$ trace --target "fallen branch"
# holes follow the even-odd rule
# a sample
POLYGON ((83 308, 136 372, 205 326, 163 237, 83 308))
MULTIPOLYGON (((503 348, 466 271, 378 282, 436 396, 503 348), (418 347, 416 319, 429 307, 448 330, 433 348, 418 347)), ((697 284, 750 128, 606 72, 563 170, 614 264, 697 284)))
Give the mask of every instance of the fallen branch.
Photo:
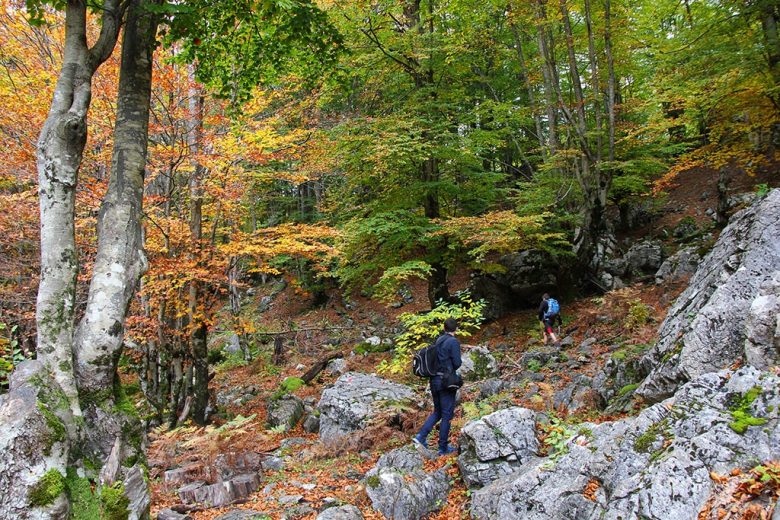
POLYGON ((343 358, 343 354, 339 352, 335 352, 328 355, 316 362, 301 378, 306 384, 307 384, 317 376, 328 364, 331 361, 338 358, 343 358))

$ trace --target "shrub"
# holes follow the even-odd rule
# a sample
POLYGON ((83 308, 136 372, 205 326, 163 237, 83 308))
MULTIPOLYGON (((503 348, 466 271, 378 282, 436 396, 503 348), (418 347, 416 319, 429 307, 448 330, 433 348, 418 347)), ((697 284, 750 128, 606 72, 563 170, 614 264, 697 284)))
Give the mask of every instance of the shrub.
POLYGON ((449 318, 457 319, 459 326, 457 334, 462 337, 471 336, 479 327, 483 320, 484 300, 473 301, 469 293, 465 292, 457 295, 459 301, 454 303, 440 302, 435 308, 428 312, 419 314, 405 313, 398 317, 405 331, 397 337, 393 359, 389 362, 383 361, 377 369, 380 373, 385 372, 397 374, 408 370, 413 356, 413 352, 431 343, 441 332, 443 322, 449 318))

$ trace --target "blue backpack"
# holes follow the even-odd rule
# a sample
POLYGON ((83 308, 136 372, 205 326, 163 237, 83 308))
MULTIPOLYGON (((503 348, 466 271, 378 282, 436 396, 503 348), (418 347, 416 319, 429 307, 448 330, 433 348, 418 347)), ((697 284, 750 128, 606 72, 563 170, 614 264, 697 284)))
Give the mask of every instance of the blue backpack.
POLYGON ((560 306, 557 300, 550 297, 547 301, 548 305, 548 309, 543 316, 547 319, 559 314, 560 310, 560 306))

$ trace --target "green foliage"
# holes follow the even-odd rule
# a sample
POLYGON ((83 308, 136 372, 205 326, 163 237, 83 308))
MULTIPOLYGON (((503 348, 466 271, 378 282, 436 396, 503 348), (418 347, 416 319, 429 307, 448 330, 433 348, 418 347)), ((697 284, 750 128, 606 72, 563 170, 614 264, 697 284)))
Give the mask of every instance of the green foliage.
POLYGON ((224 360, 215 366, 215 370, 219 372, 226 372, 237 368, 246 366, 248 363, 245 358, 242 352, 239 351, 237 352, 230 353, 224 356, 224 360))
POLYGON ((648 323, 651 313, 651 308, 638 299, 634 299, 629 302, 629 308, 628 313, 624 322, 624 326, 629 330, 633 330, 648 323))
POLYGON ((128 507, 130 503, 128 498, 124 493, 124 487, 120 481, 112 486, 105 486, 100 489, 100 507, 102 520, 127 520, 129 516, 129 512, 128 507))
POLYGON ((630 393, 634 392, 639 386, 638 382, 633 384, 629 384, 622 387, 618 392, 618 396, 623 396, 630 393))
POLYGON ((4 322, 0 322, 0 390, 8 386, 8 378, 15 367, 25 359, 24 354, 18 344, 17 340, 14 336, 17 327, 14 325, 9 329, 4 322))
POLYGON ((766 196, 769 193, 770 189, 769 185, 765 183, 761 183, 763 184, 758 184, 754 187, 757 197, 762 198, 766 196))
POLYGON ((303 379, 296 377, 286 377, 282 382, 279 387, 272 396, 272 399, 277 400, 281 397, 288 394, 293 393, 301 387, 305 385, 303 379))
POLYGON ((397 374, 408 370, 414 352, 431 343, 441 333, 444 321, 449 318, 457 319, 459 325, 457 334, 461 337, 469 337, 478 329, 483 320, 483 311, 486 305, 483 300, 474 301, 468 293, 464 292, 458 295, 458 302, 440 302, 435 308, 428 312, 419 314, 405 313, 400 315, 399 319, 404 330, 396 339, 394 356, 390 362, 384 361, 376 368, 380 372, 386 372, 397 374))
POLYGON ((578 432, 564 421, 555 417, 551 417, 549 424, 544 427, 545 434, 543 443, 548 454, 548 459, 544 466, 545 469, 549 469, 563 456, 569 452, 568 443, 571 438, 578 432))
POLYGON ((198 63, 197 78, 219 95, 237 104, 248 99, 257 85, 274 79, 285 73, 296 73, 303 77, 317 77, 324 66, 333 62, 338 55, 341 38, 322 11, 311 0, 272 0, 247 4, 228 0, 189 0, 184 3, 169 2, 157 7, 148 7, 164 18, 168 28, 165 40, 169 45, 178 42, 177 56, 182 61, 198 63))
POLYGON ((212 349, 208 350, 207 357, 208 362, 209 366, 215 366, 220 364, 225 361, 227 357, 223 349, 219 348, 220 349, 212 349))
POLYGON ((93 520, 101 518, 100 498, 93 491, 93 487, 90 481, 86 478, 79 477, 75 468, 68 468, 66 478, 66 488, 70 502, 71 509, 70 516, 70 520, 93 520))
POLYGON ((29 496, 29 502, 31 506, 36 507, 46 506, 52 504, 65 490, 65 477, 56 469, 49 469, 41 478, 30 491, 29 496))
POLYGON ((377 296, 390 299, 403 281, 413 277, 423 278, 427 277, 431 269, 429 262, 422 259, 413 259, 425 245, 425 238, 433 228, 433 224, 416 212, 408 210, 395 210, 375 213, 365 217, 352 219, 345 225, 342 241, 338 246, 342 256, 342 261, 336 272, 339 279, 348 291, 372 289, 377 296))
POLYGON ((754 417, 751 412, 751 405, 760 395, 762 391, 761 387, 756 386, 737 399, 734 405, 729 411, 733 420, 729 423, 729 427, 737 433, 744 434, 747 430, 749 426, 757 426, 766 424, 767 418, 754 417))
POLYGON ((662 436, 665 439, 671 435, 668 430, 668 419, 663 420, 653 424, 642 434, 635 439, 633 447, 636 452, 643 453, 647 453, 655 442, 662 436))
POLYGON ((538 372, 543 366, 543 364, 537 359, 531 359, 527 364, 527 368, 532 372, 538 372))

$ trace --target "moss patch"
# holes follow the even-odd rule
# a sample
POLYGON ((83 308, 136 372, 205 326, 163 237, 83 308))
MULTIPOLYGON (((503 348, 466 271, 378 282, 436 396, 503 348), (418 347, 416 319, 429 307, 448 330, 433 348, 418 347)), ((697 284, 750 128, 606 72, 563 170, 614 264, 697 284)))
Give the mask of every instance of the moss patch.
POLYGON ((474 365, 472 378, 476 380, 481 380, 487 378, 490 374, 490 358, 482 352, 475 350, 471 355, 474 365))
POLYGON ((93 492, 91 483, 88 479, 79 477, 75 469, 69 468, 67 472, 66 485, 67 492, 70 500, 71 508, 70 520, 93 520, 101 518, 101 511, 99 499, 93 492))
POLYGON ((761 387, 756 386, 743 395, 738 398, 734 406, 730 410, 733 421, 729 423, 729 427, 738 434, 744 434, 747 430, 749 426, 758 426, 766 423, 768 419, 762 418, 754 417, 750 410, 751 405, 758 397, 762 391, 761 387))
POLYGON ((619 396, 623 396, 630 393, 634 392, 639 386, 638 382, 633 384, 630 384, 626 385, 619 390, 618 395, 619 396))
POLYGON ((65 478, 57 469, 51 469, 43 475, 41 479, 33 488, 30 492, 28 499, 31 506, 36 507, 46 506, 52 504, 65 490, 65 478))
POLYGON ((634 451, 641 453, 647 453, 655 442, 658 440, 660 434, 666 439, 668 435, 667 429, 668 425, 668 421, 665 419, 652 425, 641 435, 634 440, 634 451))
POLYGON ((380 484, 380 480, 378 476, 376 475, 372 475, 366 478, 366 485, 371 488, 377 488, 380 484))
POLYGON ((101 519, 110 520, 127 520, 129 515, 128 507, 130 502, 124 493, 124 489, 120 482, 114 486, 102 488, 100 494, 100 501, 101 519))
POLYGON ((51 452, 51 448, 55 443, 65 441, 66 437, 66 431, 65 426, 61 420, 42 402, 38 401, 37 405, 39 410, 44 417, 49 431, 49 435, 44 450, 44 454, 48 456, 51 452))

